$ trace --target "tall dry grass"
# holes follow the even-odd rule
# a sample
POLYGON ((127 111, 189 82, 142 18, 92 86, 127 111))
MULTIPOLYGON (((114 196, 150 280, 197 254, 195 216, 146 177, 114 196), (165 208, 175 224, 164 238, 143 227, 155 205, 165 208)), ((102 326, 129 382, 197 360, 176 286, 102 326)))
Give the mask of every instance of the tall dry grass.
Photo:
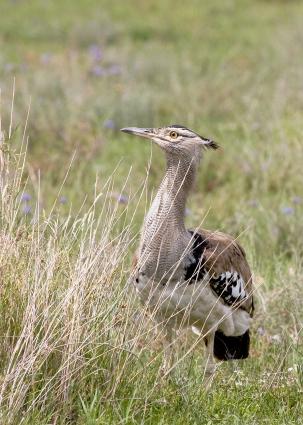
POLYGON ((69 412, 72 408, 72 401, 76 394, 87 391, 92 381, 97 381, 103 398, 114 396, 126 369, 136 356, 131 350, 138 336, 138 318, 134 322, 133 310, 128 296, 129 288, 125 283, 129 270, 128 256, 134 241, 130 231, 132 219, 125 224, 128 206, 121 209, 111 196, 114 175, 104 184, 100 193, 96 191, 92 205, 79 211, 62 217, 57 208, 58 199, 54 200, 53 206, 48 213, 41 207, 38 183, 36 205, 32 215, 22 207, 22 197, 28 183, 25 178, 27 140, 26 129, 14 135, 11 122, 8 133, 1 129, 0 166, 1 209, 0 250, 1 289, 0 312, 1 316, 0 333, 2 341, 0 348, 1 375, 0 380, 1 423, 20 423, 37 408, 42 412, 69 412))

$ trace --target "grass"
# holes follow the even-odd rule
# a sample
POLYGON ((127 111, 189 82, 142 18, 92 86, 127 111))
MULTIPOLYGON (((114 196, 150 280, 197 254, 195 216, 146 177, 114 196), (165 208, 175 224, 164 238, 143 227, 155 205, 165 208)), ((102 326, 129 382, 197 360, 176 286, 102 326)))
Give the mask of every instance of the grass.
POLYGON ((91 425, 112 424, 228 424, 297 424, 302 422, 303 361, 301 296, 303 263, 302 126, 301 42, 303 34, 301 19, 303 6, 300 1, 244 0, 203 2, 194 0, 190 3, 168 0, 116 2, 98 1, 59 2, 31 0, 27 2, 3 1, 0 6, 1 147, 0 154, 1 221, 0 238, 1 295, 0 300, 0 384, 1 424, 61 424, 91 425), (217 141, 224 149, 206 156, 189 206, 188 227, 199 226, 221 230, 237 236, 246 250, 255 275, 257 308, 253 329, 251 357, 248 361, 221 365, 211 392, 205 394, 202 382, 204 350, 190 334, 182 335, 178 344, 179 359, 189 351, 168 380, 159 381, 159 367, 162 357, 161 336, 139 306, 127 282, 142 220, 152 194, 161 178, 164 162, 161 153, 148 144, 121 134, 118 129, 125 126, 160 126, 169 123, 182 123, 217 141), (11 109, 14 77, 16 82, 13 113, 11 109))

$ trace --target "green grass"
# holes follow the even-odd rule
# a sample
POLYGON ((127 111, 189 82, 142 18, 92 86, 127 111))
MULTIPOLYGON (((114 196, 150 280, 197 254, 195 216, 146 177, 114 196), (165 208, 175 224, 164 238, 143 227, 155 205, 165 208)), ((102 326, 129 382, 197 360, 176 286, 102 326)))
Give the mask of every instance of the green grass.
MULTIPOLYGON (((5 144, 1 144, 0 315, 0 396, 2 423, 95 425, 100 424, 297 424, 302 422, 303 359, 302 330, 303 315, 301 297, 303 263, 302 84, 302 2, 293 0, 223 0, 182 2, 178 0, 127 1, 3 1, 0 5, 0 74, 2 130, 5 144), (146 206, 162 175, 164 164, 162 153, 143 141, 122 135, 118 129, 125 126, 162 126, 171 123, 183 124, 218 142, 223 150, 206 154, 189 206, 188 227, 202 225, 238 236, 248 255, 255 276, 257 306, 252 335, 252 354, 250 360, 234 365, 222 365, 211 391, 206 395, 203 388, 203 347, 199 345, 178 365, 174 374, 163 383, 158 376, 161 358, 160 339, 151 322, 139 317, 140 310, 126 282, 146 206), (24 168, 19 153, 29 103, 30 115, 26 133, 30 139, 24 168), (13 77, 16 81, 12 133, 9 139, 13 77), (33 197, 26 203, 19 201, 23 189, 33 197), (116 202, 121 192, 130 198, 127 205, 116 202), (151 155, 152 159, 146 188, 144 182, 151 155), (98 52, 92 45, 100 46, 102 58, 98 60, 98 52), (65 202, 53 203, 60 196, 67 198, 65 202), (25 216, 24 206, 32 210, 25 216)), ((177 352, 180 358, 195 340, 189 335, 181 338, 177 352)))

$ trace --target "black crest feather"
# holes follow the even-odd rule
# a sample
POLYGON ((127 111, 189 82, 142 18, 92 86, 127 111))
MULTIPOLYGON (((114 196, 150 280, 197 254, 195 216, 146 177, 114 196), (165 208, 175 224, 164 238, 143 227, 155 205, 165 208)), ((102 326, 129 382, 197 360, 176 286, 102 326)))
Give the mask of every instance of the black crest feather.
POLYGON ((208 148, 216 150, 219 149, 220 146, 215 142, 211 140, 209 140, 206 146, 208 148))
POLYGON ((191 131, 191 130, 184 126, 182 125, 174 124, 169 126, 172 128, 176 128, 183 129, 191 131))
POLYGON ((204 144, 205 148, 210 149, 215 149, 213 150, 219 149, 220 146, 214 141, 210 139, 206 138, 202 136, 199 137, 205 142, 207 143, 204 144))

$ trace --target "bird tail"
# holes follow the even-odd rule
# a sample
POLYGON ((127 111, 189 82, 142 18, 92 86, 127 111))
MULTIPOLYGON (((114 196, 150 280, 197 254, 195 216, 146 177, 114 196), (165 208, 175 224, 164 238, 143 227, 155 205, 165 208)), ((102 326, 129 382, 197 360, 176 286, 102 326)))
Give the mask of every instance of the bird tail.
POLYGON ((226 336, 223 332, 219 331, 215 331, 214 348, 214 356, 219 360, 224 360, 243 359, 247 358, 249 354, 250 338, 249 329, 243 335, 237 336, 226 336))

